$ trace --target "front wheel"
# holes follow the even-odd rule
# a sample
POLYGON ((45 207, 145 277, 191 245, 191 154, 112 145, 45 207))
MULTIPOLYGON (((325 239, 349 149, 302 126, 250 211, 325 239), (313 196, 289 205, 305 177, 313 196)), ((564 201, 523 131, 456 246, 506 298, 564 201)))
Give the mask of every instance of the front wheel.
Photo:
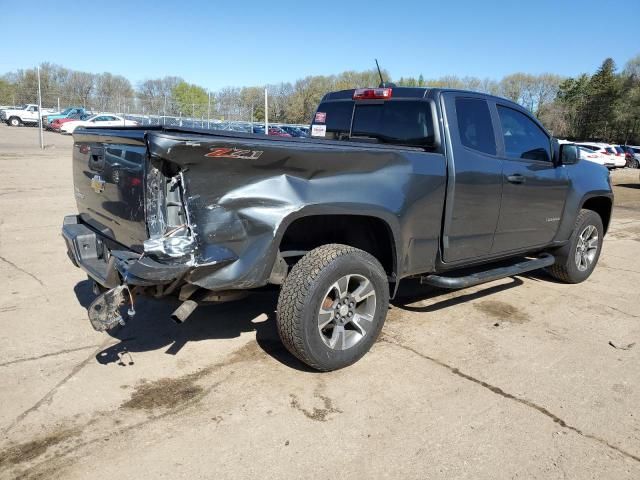
POLYGON ((8 121, 8 123, 10 126, 17 127, 21 125, 22 123, 19 117, 11 117, 8 121))
POLYGON ((370 349, 380 333, 388 310, 389 288, 385 271, 377 260, 367 252, 342 244, 328 244, 310 251, 294 266, 284 282, 279 296, 277 323, 280 338, 287 349, 300 360, 315 369, 325 371, 340 369, 356 362, 370 349))
POLYGON ((582 209, 578 215, 569 243, 556 252, 556 262, 547 270, 554 278, 567 283, 579 283, 587 279, 593 271, 601 253, 604 231, 601 218, 595 211, 582 209))

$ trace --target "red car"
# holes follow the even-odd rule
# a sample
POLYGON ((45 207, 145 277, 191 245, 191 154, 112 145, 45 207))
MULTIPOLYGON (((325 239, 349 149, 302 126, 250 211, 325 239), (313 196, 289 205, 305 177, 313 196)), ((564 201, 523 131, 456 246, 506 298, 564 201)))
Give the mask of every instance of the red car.
POLYGON ((291 137, 291 135, 280 128, 276 126, 270 126, 269 129, 269 134, 270 136, 291 137))
POLYGON ((56 119, 52 121, 49 125, 50 129, 55 131, 60 132, 61 126, 65 123, 70 121, 85 120, 93 115, 87 114, 74 114, 68 117, 56 119))

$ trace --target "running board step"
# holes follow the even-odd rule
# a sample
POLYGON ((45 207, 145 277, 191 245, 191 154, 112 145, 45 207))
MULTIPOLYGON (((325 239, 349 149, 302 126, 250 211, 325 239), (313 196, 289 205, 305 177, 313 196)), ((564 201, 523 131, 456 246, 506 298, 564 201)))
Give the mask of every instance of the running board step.
POLYGON ((433 274, 426 276, 420 277, 420 283, 447 289, 454 289, 465 288, 511 276, 516 275, 550 266, 555 263, 555 257, 550 254, 542 254, 537 258, 518 262, 512 265, 499 267, 470 274, 465 276, 451 277, 433 274))

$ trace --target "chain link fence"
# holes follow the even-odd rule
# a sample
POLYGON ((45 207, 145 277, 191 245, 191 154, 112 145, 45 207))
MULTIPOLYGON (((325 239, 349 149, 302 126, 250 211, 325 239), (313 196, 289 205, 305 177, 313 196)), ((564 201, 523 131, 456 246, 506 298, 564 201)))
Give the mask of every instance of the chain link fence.
MULTIPOLYGON (((64 96, 49 92, 42 97, 42 112, 38 113, 38 95, 26 96, 22 95, 20 105, 0 105, 0 120, 13 127, 26 126, 38 126, 41 117, 44 130, 65 133, 63 126, 67 122, 87 120, 94 116, 113 118, 123 122, 123 125, 130 125, 132 121, 141 126, 158 126, 260 133, 264 133, 264 101, 250 105, 240 105, 229 102, 218 102, 212 97, 205 103, 178 102, 168 96, 151 98, 127 97, 64 96)), ((292 125, 269 121, 269 127, 306 127, 306 125, 292 125)))

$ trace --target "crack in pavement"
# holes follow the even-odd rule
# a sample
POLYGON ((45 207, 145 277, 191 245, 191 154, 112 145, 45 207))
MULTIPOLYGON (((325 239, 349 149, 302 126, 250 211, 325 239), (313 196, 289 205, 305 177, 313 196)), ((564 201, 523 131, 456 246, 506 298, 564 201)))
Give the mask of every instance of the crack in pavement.
POLYGON ((37 360, 45 358, 79 351, 98 347, 98 345, 90 345, 86 346, 70 349, 60 350, 60 351, 43 354, 38 356, 22 358, 0 363, 0 367, 3 367, 15 364, 31 361, 37 360))
MULTIPOLYGON (((55 456, 46 458, 42 461, 31 466, 21 473, 21 478, 25 478, 49 464, 62 461, 67 469, 70 465, 66 459, 75 452, 85 447, 98 443, 102 443, 115 436, 122 435, 130 431, 135 431, 151 423, 183 412, 197 404, 208 394, 226 381, 234 375, 234 370, 231 370, 224 378, 203 389, 202 393, 196 397, 187 400, 177 406, 157 414, 152 414, 145 419, 139 422, 119 428, 104 435, 95 437, 85 441, 79 441, 68 447, 57 452, 55 456)), ((254 343, 248 342, 236 350, 231 353, 221 361, 200 369, 190 375, 198 377, 208 375, 220 369, 236 363, 251 361, 254 358, 248 357, 235 358, 242 354, 250 344, 254 346, 254 343)), ((94 419, 90 419, 80 430, 83 431, 88 426, 94 424, 94 419)), ((96 412, 97 416, 102 413, 96 412)))
POLYGON ((53 387, 39 400, 32 406, 20 414, 6 427, 2 430, 2 434, 5 435, 10 431, 32 412, 35 411, 46 402, 50 401, 60 387, 70 380, 74 376, 79 372, 102 350, 113 340, 110 338, 104 342, 86 358, 72 368, 71 372, 53 387))
MULTIPOLYGON (((217 382, 205 389, 200 397, 186 401, 178 407, 173 408, 161 413, 149 416, 143 420, 117 429, 110 432, 105 435, 95 437, 85 441, 79 441, 68 447, 56 452, 55 456, 49 457, 29 467, 20 474, 20 478, 29 478, 30 474, 36 472, 49 464, 62 461, 65 465, 61 468, 68 468, 73 464, 65 459, 70 456, 82 448, 107 441, 114 437, 120 436, 132 431, 138 431, 140 428, 173 415, 180 414, 196 404, 205 396, 231 377, 234 373, 232 370, 224 379, 217 382)), ((84 426, 79 429, 83 431, 88 426, 93 425, 93 420, 89 420, 84 426)), ((35 478, 39 478, 37 474, 35 478)))
POLYGON ((20 267, 14 263, 8 260, 2 256, 0 256, 0 260, 11 266, 15 269, 27 275, 36 281, 42 286, 44 286, 44 284, 38 277, 24 269, 20 267))
POLYGON ((572 431, 583 437, 593 440, 614 450, 625 457, 640 463, 640 457, 624 450, 595 435, 586 433, 574 426, 569 424, 565 421, 545 408, 528 400, 506 392, 500 388, 478 379, 459 370, 459 369, 433 357, 428 356, 409 346, 402 344, 388 336, 384 334, 379 341, 384 342, 399 347, 435 364, 448 370, 452 373, 464 379, 481 386, 498 395, 526 406, 533 409, 546 416, 562 427, 572 431))

